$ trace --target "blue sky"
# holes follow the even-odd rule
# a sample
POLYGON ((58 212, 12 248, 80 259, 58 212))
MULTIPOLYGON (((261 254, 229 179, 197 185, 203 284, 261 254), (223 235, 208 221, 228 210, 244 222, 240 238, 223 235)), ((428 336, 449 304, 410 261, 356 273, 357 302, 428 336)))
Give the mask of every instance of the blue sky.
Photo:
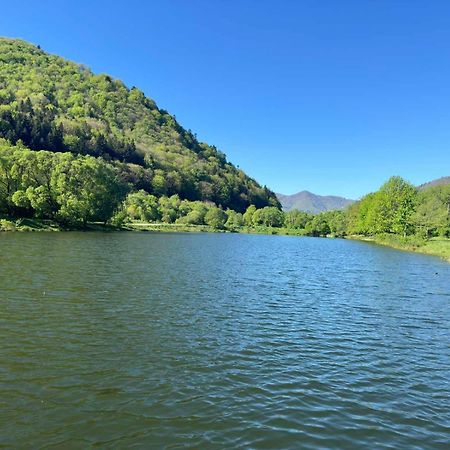
POLYGON ((252 176, 275 191, 289 194, 305 189, 320 194, 334 194, 354 198, 376 189, 391 175, 400 175, 416 184, 450 174, 450 1, 382 0, 247 0, 85 1, 19 1, 3 2, 0 20, 0 35, 19 37, 40 45, 45 50, 87 65, 97 72, 106 72, 122 80, 129 86, 137 85, 161 107, 176 115, 181 124, 197 133, 199 139, 215 145, 227 154, 228 158, 252 176))

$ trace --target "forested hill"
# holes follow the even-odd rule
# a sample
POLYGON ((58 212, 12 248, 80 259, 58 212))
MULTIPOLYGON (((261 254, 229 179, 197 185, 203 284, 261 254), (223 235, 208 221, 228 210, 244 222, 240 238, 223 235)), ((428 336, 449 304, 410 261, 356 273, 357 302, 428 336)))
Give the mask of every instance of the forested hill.
POLYGON ((104 74, 95 74, 86 67, 47 53, 36 46, 20 40, 0 38, 0 137, 19 147, 34 150, 44 150, 100 157, 119 169, 122 180, 130 184, 134 190, 142 189, 158 197, 178 194, 181 199, 210 201, 224 208, 243 211, 252 203, 258 207, 280 206, 275 194, 259 184, 229 162, 223 153, 214 146, 199 142, 191 131, 185 129, 168 112, 157 107, 154 101, 147 97, 136 87, 129 88, 120 81, 104 74))

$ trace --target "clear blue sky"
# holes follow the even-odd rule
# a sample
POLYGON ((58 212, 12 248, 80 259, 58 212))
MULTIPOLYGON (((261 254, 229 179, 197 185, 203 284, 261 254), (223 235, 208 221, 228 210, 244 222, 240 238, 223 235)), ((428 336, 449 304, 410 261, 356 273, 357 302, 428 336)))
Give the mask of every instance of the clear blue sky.
POLYGON ((199 138, 220 148, 232 162, 275 191, 289 194, 305 189, 321 194, 333 194, 356 198, 375 189, 391 175, 401 175, 415 184, 450 174, 450 1, 416 0, 179 0, 151 1, 121 0, 25 1, 2 1, 0 21, 0 35, 19 37, 41 45, 43 49, 89 66, 96 72, 107 72, 131 86, 137 85, 161 107, 176 115, 181 124, 197 133, 199 138))

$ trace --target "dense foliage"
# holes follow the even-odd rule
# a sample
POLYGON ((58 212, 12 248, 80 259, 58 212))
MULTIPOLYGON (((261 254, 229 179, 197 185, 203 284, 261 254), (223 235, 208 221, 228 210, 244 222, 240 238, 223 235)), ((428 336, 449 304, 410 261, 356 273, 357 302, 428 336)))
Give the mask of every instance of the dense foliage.
POLYGON ((437 185, 419 190, 399 177, 392 177, 376 192, 367 195, 344 211, 328 211, 317 215, 295 210, 283 213, 274 194, 254 181, 226 160, 225 155, 212 146, 199 142, 192 132, 181 127, 175 119, 136 88, 127 88, 122 82, 105 75, 95 75, 85 67, 45 53, 39 48, 22 41, 0 38, 0 217, 50 219, 65 224, 85 224, 92 221, 174 223, 188 225, 206 225, 214 229, 283 230, 290 233, 316 236, 381 235, 419 236, 426 239, 435 236, 450 236, 450 185, 437 185))
POLYGON ((54 153, 46 151, 32 151, 21 146, 13 147, 5 141, 0 141, 0 214, 10 217, 30 217, 56 220, 64 224, 85 224, 89 221, 108 221, 123 200, 129 188, 127 184, 122 180, 118 169, 100 158, 64 153, 54 153))
POLYGON ((262 209, 257 209, 253 206, 249 207, 243 216, 246 226, 283 227, 287 230, 295 230, 301 234, 316 236, 322 236, 333 235, 337 236, 356 235, 371 236, 391 234, 403 237, 414 236, 427 239, 435 236, 450 237, 450 185, 439 185, 420 190, 396 175, 389 179, 377 192, 368 194, 359 201, 352 204, 344 211, 330 211, 318 214, 311 214, 295 210, 282 214, 274 208, 267 207, 262 209))
POLYGON ((366 195, 358 202, 350 206, 347 213, 348 220, 347 233, 351 234, 374 235, 387 233, 405 236, 418 235, 425 238, 437 236, 450 237, 450 185, 441 185, 420 190, 399 177, 391 177, 377 192, 366 195))
POLYGON ((114 165, 135 190, 143 189, 156 197, 177 195, 181 198, 196 201, 210 201, 221 207, 243 212, 251 203, 260 208, 266 206, 280 206, 274 194, 227 161, 225 155, 212 146, 199 142, 191 131, 183 129, 174 117, 158 107, 137 88, 127 88, 122 82, 107 75, 96 75, 86 67, 43 52, 40 48, 22 41, 0 38, 0 136, 12 143, 34 150, 47 150, 53 152, 68 152, 78 155, 88 155, 119 163, 114 165))

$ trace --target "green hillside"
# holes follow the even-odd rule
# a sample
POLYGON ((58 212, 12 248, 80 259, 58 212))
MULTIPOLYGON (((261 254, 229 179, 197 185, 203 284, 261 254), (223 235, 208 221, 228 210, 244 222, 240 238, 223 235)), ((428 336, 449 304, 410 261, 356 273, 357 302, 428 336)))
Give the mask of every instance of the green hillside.
POLYGON ((121 183, 127 184, 131 190, 144 190, 157 197, 177 195, 182 199, 207 201, 212 202, 224 209, 228 208, 243 212, 250 205, 280 207, 275 194, 263 187, 229 162, 223 153, 213 146, 199 142, 191 131, 184 129, 169 112, 158 108, 154 101, 147 97, 137 87, 129 88, 109 75, 95 74, 86 67, 46 53, 38 47, 23 41, 0 38, 0 137, 6 140, 1 147, 5 148, 9 144, 15 145, 14 154, 19 149, 44 150, 54 153, 68 152, 74 155, 100 158, 113 167, 121 183))

